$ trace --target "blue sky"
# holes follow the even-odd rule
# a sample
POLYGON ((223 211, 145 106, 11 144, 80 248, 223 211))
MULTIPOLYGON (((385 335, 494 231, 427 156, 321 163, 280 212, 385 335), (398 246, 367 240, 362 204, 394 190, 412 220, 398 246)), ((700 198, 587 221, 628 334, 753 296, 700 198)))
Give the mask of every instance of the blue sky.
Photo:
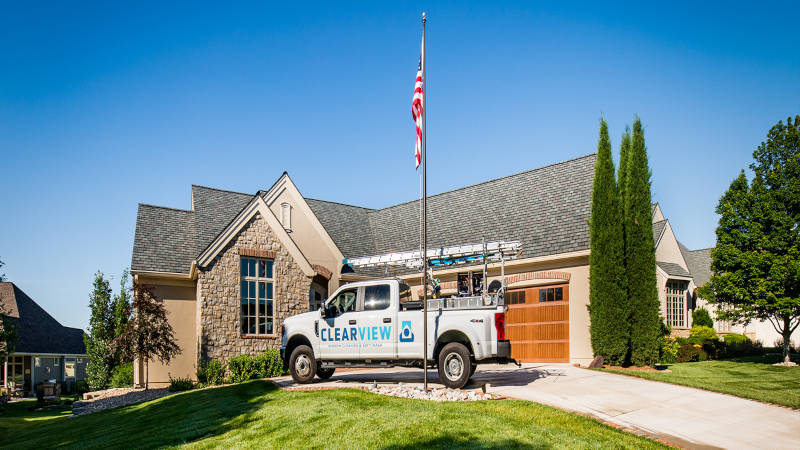
POLYGON ((45 6, 5 2, 0 15, 0 255, 6 275, 67 326, 85 327, 88 322, 88 299, 93 273, 100 270, 117 278, 130 261, 138 202, 189 209, 191 183, 247 192, 269 187, 286 169, 306 196, 379 208, 418 197, 420 184, 413 168, 413 126, 409 109, 419 49, 421 10, 428 11, 428 114, 429 193, 435 193, 595 152, 599 116, 607 118, 616 152, 623 129, 638 114, 644 122, 653 178, 653 197, 661 204, 679 239, 692 249, 714 245, 717 200, 776 121, 800 113, 800 41, 796 29, 800 9, 796 2, 689 3, 649 8, 642 2, 615 5, 506 3, 305 3, 300 7, 258 2, 222 6, 197 2, 169 5, 142 3, 122 9, 115 3, 62 2, 45 6))

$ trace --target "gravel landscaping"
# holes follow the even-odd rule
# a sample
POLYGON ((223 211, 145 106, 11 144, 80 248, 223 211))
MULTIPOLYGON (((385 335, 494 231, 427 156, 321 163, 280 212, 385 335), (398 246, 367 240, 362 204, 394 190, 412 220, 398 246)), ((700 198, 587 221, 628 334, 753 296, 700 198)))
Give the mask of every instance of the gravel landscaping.
POLYGON ((423 389, 416 387, 404 385, 401 383, 398 385, 386 385, 370 386, 367 390, 373 393, 397 397, 429 400, 438 402, 453 401, 469 401, 490 400, 497 397, 487 393, 464 390, 451 389, 447 388, 437 388, 431 389, 426 393, 423 389))
POLYGON ((108 409, 116 408, 127 405, 156 399, 170 394, 167 388, 146 390, 141 388, 114 388, 106 390, 90 392, 83 395, 84 400, 74 402, 72 411, 75 416, 88 414, 108 409))

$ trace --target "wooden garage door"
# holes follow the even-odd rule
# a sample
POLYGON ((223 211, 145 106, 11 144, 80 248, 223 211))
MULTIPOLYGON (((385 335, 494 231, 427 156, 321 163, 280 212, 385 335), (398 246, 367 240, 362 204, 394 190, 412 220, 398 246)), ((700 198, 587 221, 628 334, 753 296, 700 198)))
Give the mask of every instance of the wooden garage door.
POLYGON ((567 283, 558 285, 540 286, 530 288, 509 290, 505 300, 508 310, 506 317, 506 334, 511 343, 511 356, 518 361, 525 362, 569 362, 569 287, 567 283))

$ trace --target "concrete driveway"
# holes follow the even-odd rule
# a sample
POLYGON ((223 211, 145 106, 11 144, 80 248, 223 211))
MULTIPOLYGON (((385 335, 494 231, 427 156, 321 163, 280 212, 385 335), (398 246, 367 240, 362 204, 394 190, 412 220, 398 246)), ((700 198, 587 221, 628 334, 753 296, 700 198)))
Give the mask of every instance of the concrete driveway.
MULTIPOLYGON (((483 384, 490 383, 489 392, 512 398, 528 400, 587 415, 654 438, 661 438, 678 445, 690 448, 800 448, 800 411, 691 388, 584 369, 565 364, 523 364, 522 369, 512 365, 480 365, 470 385, 464 389, 480 389, 483 384)), ((313 387, 358 387, 372 384, 399 383, 422 386, 423 372, 418 369, 393 368, 389 369, 337 371, 329 381, 313 383, 313 387)), ((297 387, 288 376, 272 380, 283 387, 290 388, 297 387)), ((429 386, 440 387, 436 370, 429 372, 429 386)))

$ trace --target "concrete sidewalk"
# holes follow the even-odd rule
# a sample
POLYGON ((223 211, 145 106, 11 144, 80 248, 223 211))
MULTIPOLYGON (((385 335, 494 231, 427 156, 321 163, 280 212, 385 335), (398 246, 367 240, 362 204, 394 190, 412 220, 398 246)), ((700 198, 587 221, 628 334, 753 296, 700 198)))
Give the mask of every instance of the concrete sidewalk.
MULTIPOLYGON (((689 448, 745 448, 800 449, 800 411, 697 389, 578 368, 565 364, 524 364, 522 368, 510 365, 480 365, 468 389, 479 389, 485 383, 491 383, 489 391, 513 398, 528 400, 587 415, 689 448)), ((375 381, 379 383, 402 383, 422 386, 423 372, 418 369, 392 368, 394 369, 338 371, 330 380, 310 385, 316 387, 354 387, 370 385, 375 381)), ((297 387, 288 376, 272 380, 284 387, 297 387)), ((440 387, 437 372, 432 369, 429 373, 429 386, 440 387)))

